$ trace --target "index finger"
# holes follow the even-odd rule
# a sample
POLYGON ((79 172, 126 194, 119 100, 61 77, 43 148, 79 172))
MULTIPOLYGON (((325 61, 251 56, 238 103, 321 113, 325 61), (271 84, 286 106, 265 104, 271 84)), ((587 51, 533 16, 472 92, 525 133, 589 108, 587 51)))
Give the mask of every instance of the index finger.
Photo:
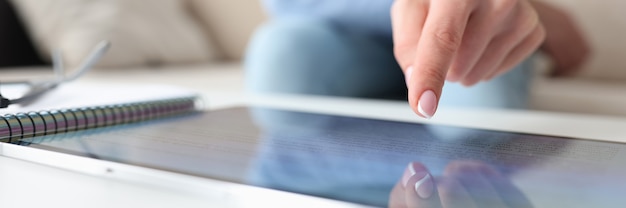
POLYGON ((480 0, 436 0, 430 2, 430 6, 426 20, 417 46, 416 55, 412 66, 407 69, 407 74, 410 74, 408 87, 409 91, 409 102, 414 111, 426 118, 432 117, 435 113, 448 70, 456 55, 462 41, 463 35, 470 15, 477 7, 480 0))

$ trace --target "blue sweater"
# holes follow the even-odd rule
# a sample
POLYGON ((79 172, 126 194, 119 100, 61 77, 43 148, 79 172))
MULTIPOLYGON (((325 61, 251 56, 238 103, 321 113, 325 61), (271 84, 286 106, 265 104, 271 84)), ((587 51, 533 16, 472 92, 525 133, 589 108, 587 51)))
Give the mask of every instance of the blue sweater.
POLYGON ((379 35, 391 35, 390 10, 393 0, 262 0, 268 12, 274 17, 280 18, 285 17, 303 16, 323 19, 327 20, 345 29, 352 29, 364 31, 379 35))

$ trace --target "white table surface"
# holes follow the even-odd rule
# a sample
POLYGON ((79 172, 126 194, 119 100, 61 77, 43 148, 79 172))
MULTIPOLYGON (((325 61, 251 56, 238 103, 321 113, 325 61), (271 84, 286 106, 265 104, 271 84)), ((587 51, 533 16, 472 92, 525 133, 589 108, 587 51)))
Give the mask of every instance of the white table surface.
MULTIPOLYGON (((159 83, 183 86, 200 92, 208 102, 209 109, 216 109, 250 102, 260 105, 279 106, 285 108, 342 114, 414 122, 426 122, 498 130, 507 130, 519 132, 544 134, 620 142, 626 142, 626 118, 618 117, 583 115, 530 111, 493 110, 483 109, 459 109, 441 108, 434 119, 426 121, 415 116, 404 102, 318 97, 280 96, 246 96, 243 92, 241 72, 234 72, 196 68, 189 68, 181 71, 161 70, 97 71, 77 81, 89 83, 159 83), (220 76, 220 80, 210 79, 216 73, 232 73, 228 76, 220 76)), ((225 207, 233 204, 225 204, 218 198, 209 198, 165 188, 89 175, 0 156, 0 207, 225 207)))

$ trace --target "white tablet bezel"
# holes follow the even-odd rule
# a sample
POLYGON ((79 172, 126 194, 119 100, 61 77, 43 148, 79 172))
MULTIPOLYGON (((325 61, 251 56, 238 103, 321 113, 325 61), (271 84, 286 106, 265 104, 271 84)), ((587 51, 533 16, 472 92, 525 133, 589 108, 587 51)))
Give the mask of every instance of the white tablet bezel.
MULTIPOLYGON (((405 102, 354 99, 305 96, 264 95, 229 103, 208 104, 208 110, 213 110, 242 105, 272 107, 280 109, 348 116, 420 123, 432 123, 474 128, 569 137, 614 142, 626 142, 621 135, 622 131, 621 127, 626 126, 626 119, 608 117, 521 111, 499 110, 441 108, 436 118, 427 121, 415 116, 405 102), (572 128, 572 126, 584 127, 586 128, 572 128)), ((0 144, 0 155, 99 177, 158 187, 198 196, 206 199, 218 200, 227 206, 236 207, 261 206, 338 207, 359 207, 360 205, 280 191, 164 171, 83 157, 9 144, 0 144)))

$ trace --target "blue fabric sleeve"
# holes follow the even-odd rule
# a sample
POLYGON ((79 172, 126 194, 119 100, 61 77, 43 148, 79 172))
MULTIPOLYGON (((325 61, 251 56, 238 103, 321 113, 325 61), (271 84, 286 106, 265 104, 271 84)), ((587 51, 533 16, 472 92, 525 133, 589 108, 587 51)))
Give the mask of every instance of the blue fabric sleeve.
POLYGON ((263 0, 264 5, 269 13, 274 17, 282 18, 283 17, 295 17, 300 16, 325 19, 343 28, 347 29, 362 30, 376 34, 391 35, 390 10, 393 0, 263 0))

